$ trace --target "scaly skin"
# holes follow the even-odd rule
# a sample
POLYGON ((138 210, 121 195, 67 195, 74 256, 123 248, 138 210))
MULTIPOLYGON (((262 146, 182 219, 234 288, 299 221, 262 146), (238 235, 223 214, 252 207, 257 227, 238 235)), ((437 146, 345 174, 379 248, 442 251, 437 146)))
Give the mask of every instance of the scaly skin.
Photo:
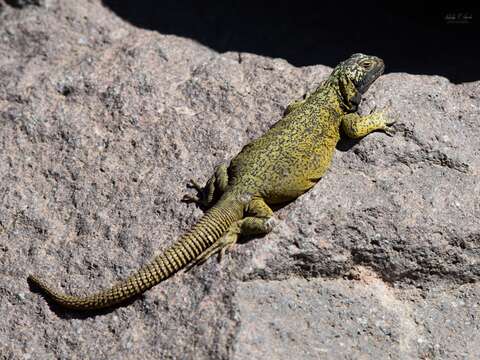
POLYGON ((353 138, 360 138, 375 130, 389 131, 389 126, 393 124, 381 111, 365 116, 355 114, 362 95, 383 72, 383 61, 376 57, 356 53, 337 66, 327 80, 303 100, 293 102, 287 109, 283 118, 261 137, 246 145, 230 164, 219 166, 212 177, 203 188, 192 181, 191 186, 198 190, 200 197, 186 196, 184 200, 192 200, 206 207, 211 207, 200 221, 174 245, 127 279, 109 289, 84 297, 64 295, 52 289, 38 277, 30 276, 29 280, 35 284, 55 302, 64 307, 83 310, 111 307, 145 291, 182 268, 205 260, 216 252, 223 252, 235 243, 239 235, 264 234, 270 232, 274 224, 273 213, 269 205, 285 203, 293 200, 313 187, 329 167, 342 128, 346 135, 353 138))
POLYGON ((81 310, 99 309, 111 307, 147 290, 173 274, 193 261, 216 241, 228 228, 230 224, 242 217, 242 207, 233 202, 225 201, 210 209, 188 233, 181 237, 179 241, 138 271, 123 281, 109 289, 90 296, 82 297, 65 295, 54 290, 42 280, 35 276, 29 276, 28 279, 37 286, 56 303, 66 308, 81 310))

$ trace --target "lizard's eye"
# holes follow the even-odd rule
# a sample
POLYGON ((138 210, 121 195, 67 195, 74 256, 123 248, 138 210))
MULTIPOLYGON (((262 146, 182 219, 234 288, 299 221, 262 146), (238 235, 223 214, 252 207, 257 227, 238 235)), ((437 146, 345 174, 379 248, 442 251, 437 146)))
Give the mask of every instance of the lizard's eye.
POLYGON ((367 61, 363 61, 361 64, 361 65, 364 69, 368 69, 367 70, 371 68, 373 64, 373 62, 371 61, 365 60, 367 61))

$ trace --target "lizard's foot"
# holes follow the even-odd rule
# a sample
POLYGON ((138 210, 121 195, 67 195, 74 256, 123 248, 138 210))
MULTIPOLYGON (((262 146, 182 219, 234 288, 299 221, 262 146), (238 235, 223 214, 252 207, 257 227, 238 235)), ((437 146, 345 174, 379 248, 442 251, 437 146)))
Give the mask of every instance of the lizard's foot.
POLYGON ((195 189, 197 191, 197 195, 185 194, 182 199, 182 202, 191 203, 193 202, 202 207, 206 207, 208 204, 205 198, 204 193, 204 188, 200 185, 195 181, 195 180, 191 179, 187 182, 187 188, 195 189))
POLYGON ((197 196, 188 194, 183 197, 182 201, 187 202, 194 202, 202 208, 206 209, 212 206, 213 203, 220 198, 228 184, 228 179, 227 164, 222 164, 217 166, 214 173, 207 182, 205 186, 199 185, 196 181, 192 179, 187 183, 187 187, 195 189, 197 192, 197 196))
POLYGON ((395 124, 396 121, 395 120, 391 120, 391 121, 385 123, 385 127, 382 130, 385 134, 391 137, 393 137, 394 136, 396 132, 394 128, 391 128, 391 126, 395 124))
POLYGON ((201 203, 201 199, 198 196, 194 195, 186 194, 182 197, 181 201, 187 203, 197 203, 197 204, 201 203))
POLYGON ((392 106, 388 105, 382 109, 378 111, 376 106, 371 110, 368 116, 378 121, 379 125, 378 130, 383 131, 387 136, 393 137, 395 133, 394 129, 390 128, 397 122, 388 115, 391 109, 392 106))
POLYGON ((198 191, 203 191, 203 187, 197 183, 194 179, 190 179, 187 183, 187 187, 189 188, 193 188, 198 191))
POLYGON ((387 136, 393 137, 395 133, 395 131, 392 127, 396 122, 396 120, 387 115, 390 111, 391 107, 390 105, 377 112, 373 113, 379 115, 383 121, 383 126, 380 130, 384 132, 387 136))
POLYGON ((208 258, 217 253, 218 253, 218 261, 220 262, 224 255, 227 250, 231 250, 233 246, 237 241, 239 234, 233 231, 229 231, 216 241, 208 248, 204 251, 190 264, 185 268, 185 271, 189 271, 193 266, 201 264, 205 262, 208 258))
POLYGON ((218 260, 221 261, 226 251, 232 249, 238 238, 238 233, 233 232, 229 231, 213 244, 206 250, 196 259, 203 263, 206 260, 211 256, 218 253, 218 260))

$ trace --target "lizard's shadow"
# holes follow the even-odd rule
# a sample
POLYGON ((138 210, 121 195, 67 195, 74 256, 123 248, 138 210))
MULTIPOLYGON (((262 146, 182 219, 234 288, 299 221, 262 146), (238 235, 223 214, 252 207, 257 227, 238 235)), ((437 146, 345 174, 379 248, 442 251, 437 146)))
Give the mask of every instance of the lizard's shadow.
MULTIPOLYGON (((362 142, 362 140, 366 137, 364 137, 357 139, 349 138, 340 127, 340 131, 341 137, 336 146, 336 150, 343 152, 346 152, 352 149, 353 147, 362 142)), ((375 130, 371 133, 383 133, 384 131, 379 129, 375 130)), ((394 128, 395 130, 395 126, 394 124, 394 128)))
POLYGON ((343 152, 349 151, 351 148, 360 143, 362 139, 352 139, 345 135, 342 129, 340 129, 341 137, 336 146, 336 150, 343 152))

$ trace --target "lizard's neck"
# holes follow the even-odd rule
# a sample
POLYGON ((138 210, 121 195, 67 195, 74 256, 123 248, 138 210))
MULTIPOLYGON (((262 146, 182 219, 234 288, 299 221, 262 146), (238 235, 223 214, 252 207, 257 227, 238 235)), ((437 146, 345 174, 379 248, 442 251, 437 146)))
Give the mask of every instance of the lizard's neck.
POLYGON ((329 78, 313 93, 320 98, 327 100, 329 104, 335 104, 341 114, 356 112, 361 99, 361 95, 355 87, 353 83, 345 77, 334 76, 329 78))
POLYGON ((309 97, 309 101, 321 104, 324 108, 327 103, 328 107, 333 110, 338 115, 343 115, 347 113, 344 103, 342 98, 339 94, 338 88, 332 84, 328 83, 328 79, 327 81, 316 89, 309 97))

